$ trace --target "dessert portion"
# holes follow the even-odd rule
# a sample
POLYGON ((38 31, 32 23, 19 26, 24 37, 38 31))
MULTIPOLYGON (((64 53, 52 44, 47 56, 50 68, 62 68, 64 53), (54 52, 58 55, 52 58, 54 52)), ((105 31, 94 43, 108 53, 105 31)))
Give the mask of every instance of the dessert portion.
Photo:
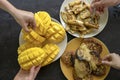
POLYGON ((103 65, 101 62, 101 56, 103 49, 101 43, 100 43, 93 38, 85 38, 87 39, 82 39, 80 44, 78 48, 74 51, 65 51, 63 55, 61 57, 61 61, 68 67, 73 67, 73 71, 72 72, 74 80, 93 80, 93 76, 97 76, 100 77, 105 75, 106 73, 106 65, 103 65))
POLYGON ((84 2, 82 1, 84 0, 74 0, 76 1, 71 2, 66 6, 65 7, 64 11, 61 11, 61 16, 63 20, 66 24, 66 30, 72 33, 79 33, 81 37, 81 35, 83 35, 88 34, 99 28, 99 23, 98 21, 100 16, 99 16, 96 12, 92 14, 92 12, 90 10, 90 5, 84 2))
POLYGON ((25 70, 29 70, 32 66, 39 66, 37 65, 45 66, 53 62, 54 58, 55 59, 59 52, 59 46, 58 48, 57 43, 59 43, 63 41, 65 37, 66 33, 64 29, 61 24, 58 23, 52 20, 50 16, 47 12, 43 11, 38 11, 40 12, 35 13, 34 17, 35 17, 36 24, 36 28, 34 29, 31 28, 31 26, 28 27, 30 31, 31 32, 24 32, 26 31, 22 30, 22 38, 25 42, 18 47, 18 62, 21 68, 25 70))
POLYGON ((18 63, 20 64, 21 68, 25 70, 29 70, 32 66, 38 66, 39 65, 44 66, 50 64, 54 59, 57 55, 59 51, 59 49, 57 45, 53 44, 46 44, 45 46, 41 48, 42 47, 35 47, 29 48, 21 52, 19 56, 18 57, 18 63))
POLYGON ((63 42, 63 40, 65 36, 65 31, 61 24, 60 24, 56 22, 52 21, 50 16, 47 12, 43 11, 40 11, 36 13, 35 14, 36 25, 37 25, 35 29, 31 29, 33 28, 29 27, 30 28, 30 32, 28 33, 24 31, 22 31, 23 33, 23 40, 27 41, 28 42, 32 42, 34 44, 39 44, 39 45, 45 42, 50 42, 48 41, 55 43, 60 43, 62 40, 63 42))

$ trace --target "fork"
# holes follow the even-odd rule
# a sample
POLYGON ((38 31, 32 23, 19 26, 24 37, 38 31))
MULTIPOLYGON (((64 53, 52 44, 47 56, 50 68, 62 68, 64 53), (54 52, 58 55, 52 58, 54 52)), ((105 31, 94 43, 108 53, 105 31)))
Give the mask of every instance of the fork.
MULTIPOLYGON (((91 17, 93 20, 96 13, 96 8, 95 7, 92 9, 92 13, 91 17)), ((90 4, 92 4, 92 0, 91 3, 89 0, 90 4)))
POLYGON ((92 19, 93 21, 94 19, 94 17, 96 13, 96 8, 93 8, 91 17, 92 19))

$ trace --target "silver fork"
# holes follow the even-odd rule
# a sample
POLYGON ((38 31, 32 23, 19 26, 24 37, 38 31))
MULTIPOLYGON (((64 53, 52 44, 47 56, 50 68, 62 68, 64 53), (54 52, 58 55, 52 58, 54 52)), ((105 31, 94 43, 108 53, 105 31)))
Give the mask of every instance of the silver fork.
MULTIPOLYGON (((92 10, 92 15, 91 17, 93 20, 96 13, 96 9, 95 6, 92 10)), ((90 4, 92 4, 92 0, 91 3, 90 0, 89 0, 90 4)))
POLYGON ((92 19, 93 20, 96 13, 96 8, 93 8, 91 17, 92 19))

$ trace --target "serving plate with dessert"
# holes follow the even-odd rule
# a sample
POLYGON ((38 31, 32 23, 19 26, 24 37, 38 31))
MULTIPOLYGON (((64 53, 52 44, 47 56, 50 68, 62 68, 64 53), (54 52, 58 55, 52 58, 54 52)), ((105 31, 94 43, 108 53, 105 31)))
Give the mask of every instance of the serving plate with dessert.
MULTIPOLYGON (((65 34, 65 36, 63 40, 61 42, 57 43, 57 45, 60 49, 60 50, 58 54, 54 60, 55 61, 59 59, 63 53, 66 47, 67 43, 67 34, 65 34)), ((19 45, 21 45, 25 43, 26 41, 22 38, 23 36, 22 29, 19 36, 19 45)), ((60 23, 60 22, 54 18, 51 18, 51 20, 58 23, 59 25, 60 23)))
POLYGON ((67 32, 76 37, 83 37, 85 38, 92 37, 98 34, 103 30, 107 23, 108 19, 108 9, 105 9, 104 12, 105 13, 99 14, 94 10, 94 13, 91 12, 90 5, 92 0, 64 0, 60 9, 60 20, 63 26, 66 30, 67 32))
POLYGON ((101 63, 102 58, 106 55, 109 54, 109 51, 103 42, 96 38, 92 37, 90 38, 84 38, 86 39, 80 38, 75 38, 70 41, 67 46, 65 51, 61 57, 60 59, 60 63, 61 69, 63 73, 68 80, 104 80, 108 74, 110 70, 110 66, 105 65, 101 63))
POLYGON ((18 62, 21 68, 25 70, 29 70, 32 66, 36 66, 41 65, 42 67, 48 65, 53 62, 59 59, 60 57, 63 53, 66 47, 67 43, 67 36, 65 31, 61 24, 55 19, 50 16, 48 12, 44 11, 40 11, 36 12, 34 16, 35 18, 36 23, 36 27, 34 29, 29 26, 28 25, 29 32, 27 32, 22 29, 19 36, 19 46, 17 52, 18 50, 18 62))

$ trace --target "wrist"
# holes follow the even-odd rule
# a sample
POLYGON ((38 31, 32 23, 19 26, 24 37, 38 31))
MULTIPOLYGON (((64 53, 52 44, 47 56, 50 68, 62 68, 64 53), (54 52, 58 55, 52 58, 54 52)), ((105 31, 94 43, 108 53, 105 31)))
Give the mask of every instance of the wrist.
POLYGON ((10 14, 14 17, 17 15, 18 9, 14 7, 14 8, 9 11, 10 14))

